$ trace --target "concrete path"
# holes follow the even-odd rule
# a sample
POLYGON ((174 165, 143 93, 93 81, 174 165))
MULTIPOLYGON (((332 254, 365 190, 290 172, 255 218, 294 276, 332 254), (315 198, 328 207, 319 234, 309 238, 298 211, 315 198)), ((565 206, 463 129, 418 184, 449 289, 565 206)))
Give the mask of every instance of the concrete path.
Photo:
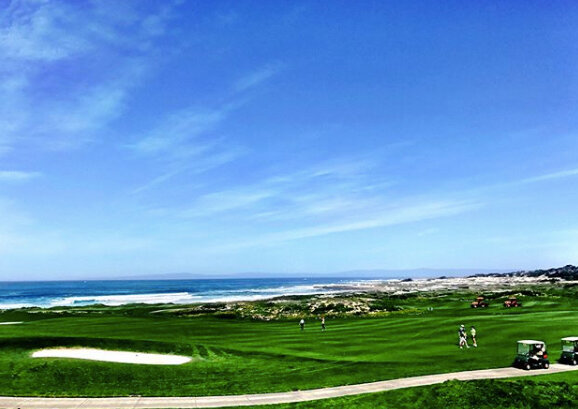
POLYGON ((455 379, 464 381, 468 380, 493 379, 550 374, 578 370, 578 366, 552 364, 549 370, 538 370, 526 371, 514 368, 502 368, 470 371, 421 376, 360 384, 319 389, 278 393, 243 395, 192 397, 130 397, 108 398, 44 398, 0 397, 0 408, 41 409, 103 409, 107 408, 124 409, 140 408, 144 409, 173 408, 208 408, 275 404, 299 402, 378 392, 411 387, 436 384, 455 379))

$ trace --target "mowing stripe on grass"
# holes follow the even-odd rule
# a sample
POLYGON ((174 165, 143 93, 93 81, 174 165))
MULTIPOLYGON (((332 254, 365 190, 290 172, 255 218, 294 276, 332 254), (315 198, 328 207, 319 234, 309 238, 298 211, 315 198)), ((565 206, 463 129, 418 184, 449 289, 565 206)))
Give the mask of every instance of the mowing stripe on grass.
POLYGON ((542 370, 526 371, 511 367, 459 372, 421 376, 360 384, 309 390, 278 393, 222 396, 187 397, 130 397, 108 398, 44 398, 0 397, 0 408, 43 409, 55 408, 64 409, 71 409, 75 408, 92 409, 112 408, 121 409, 138 408, 147 409, 182 408, 205 408, 265 405, 301 402, 378 392, 442 383, 449 380, 459 380, 464 381, 484 379, 499 379, 515 377, 543 375, 578 370, 578 366, 552 364, 549 370, 542 370))

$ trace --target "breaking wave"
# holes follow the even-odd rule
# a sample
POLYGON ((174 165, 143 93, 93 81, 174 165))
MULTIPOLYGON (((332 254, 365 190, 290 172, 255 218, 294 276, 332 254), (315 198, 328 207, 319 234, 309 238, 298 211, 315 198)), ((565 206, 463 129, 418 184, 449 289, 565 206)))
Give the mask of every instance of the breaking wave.
POLYGON ((141 281, 125 282, 70 282, 61 284, 49 283, 18 283, 22 288, 20 295, 16 290, 4 297, 0 296, 0 309, 11 309, 33 307, 84 306, 98 304, 110 306, 117 306, 129 304, 184 304, 222 302, 255 301, 284 296, 293 296, 315 294, 330 294, 343 292, 351 289, 342 285, 350 281, 340 279, 330 279, 314 280, 301 279, 271 280, 262 279, 258 280, 211 280, 206 282, 190 280, 145 282, 141 281))

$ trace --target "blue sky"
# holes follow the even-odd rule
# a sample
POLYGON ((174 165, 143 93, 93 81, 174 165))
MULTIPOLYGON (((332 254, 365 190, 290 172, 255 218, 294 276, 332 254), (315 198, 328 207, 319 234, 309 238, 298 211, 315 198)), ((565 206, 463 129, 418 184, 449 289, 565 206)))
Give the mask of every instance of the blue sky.
POLYGON ((573 1, 321 2, 303 1, 31 1, 8 0, 0 8, 0 279, 49 279, 109 277, 184 272, 219 276, 242 272, 314 274, 364 269, 462 268, 528 269, 578 263, 578 25, 578 4, 573 1))

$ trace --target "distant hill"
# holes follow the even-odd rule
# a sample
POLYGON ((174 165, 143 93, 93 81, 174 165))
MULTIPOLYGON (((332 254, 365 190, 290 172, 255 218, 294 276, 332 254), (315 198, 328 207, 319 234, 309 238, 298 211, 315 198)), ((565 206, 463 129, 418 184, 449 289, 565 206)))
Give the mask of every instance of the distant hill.
POLYGON ((545 276, 549 278, 558 278, 564 280, 578 280, 578 267, 571 265, 567 265, 562 267, 547 269, 542 269, 527 271, 520 271, 505 273, 476 274, 469 277, 534 277, 545 276))

